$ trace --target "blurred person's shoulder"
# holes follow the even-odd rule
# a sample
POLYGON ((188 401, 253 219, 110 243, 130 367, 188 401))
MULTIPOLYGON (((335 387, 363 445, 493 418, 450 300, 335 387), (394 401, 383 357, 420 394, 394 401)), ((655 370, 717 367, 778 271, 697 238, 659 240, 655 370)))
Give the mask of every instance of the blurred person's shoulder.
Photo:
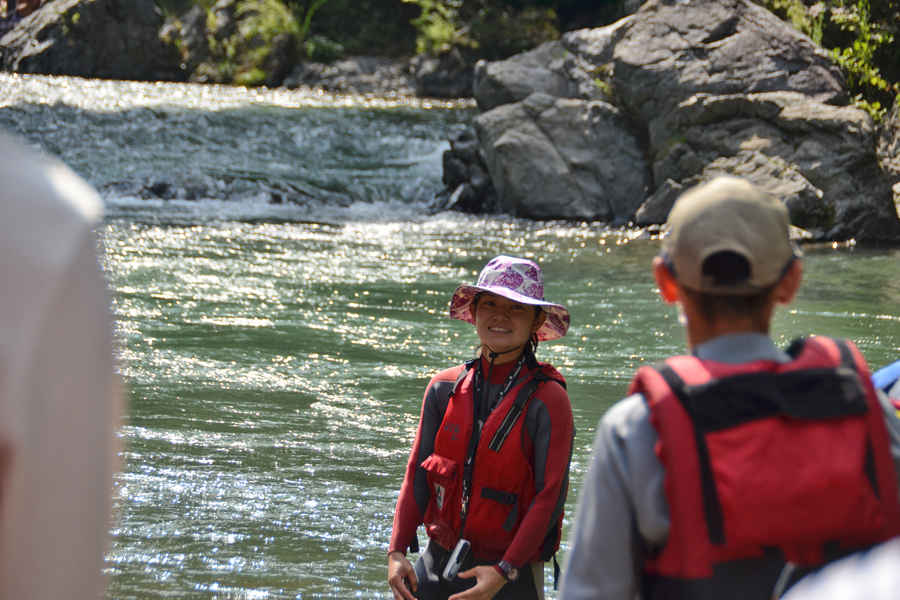
POLYGON ((43 262, 47 267, 67 262, 75 246, 84 243, 85 237, 91 234, 103 216, 103 205, 95 190, 72 170, 58 160, 38 155, 0 132, 0 241, 7 258, 21 259, 27 255, 37 268, 43 262))

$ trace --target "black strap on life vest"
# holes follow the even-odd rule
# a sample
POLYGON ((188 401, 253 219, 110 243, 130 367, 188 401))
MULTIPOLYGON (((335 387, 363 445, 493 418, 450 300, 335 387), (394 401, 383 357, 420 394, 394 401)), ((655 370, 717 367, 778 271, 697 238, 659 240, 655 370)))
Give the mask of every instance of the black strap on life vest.
POLYGON ((523 412, 525 406, 536 391, 538 387, 547 381, 552 379, 542 371, 534 371, 531 375, 531 379, 523 386, 498 429, 495 432, 488 448, 498 453, 512 429, 523 412))
MULTIPOLYGON (((698 455, 704 507, 710 541, 718 545, 725 544, 723 515, 715 485, 705 434, 737 426, 750 421, 781 415, 802 420, 817 420, 864 415, 869 409, 864 389, 860 381, 851 350, 843 341, 835 340, 842 357, 842 365, 836 368, 816 368, 778 373, 760 372, 743 374, 712 380, 700 385, 688 386, 668 364, 663 363, 653 366, 666 382, 689 416, 693 424, 698 455)), ((866 472, 877 494, 877 482, 874 471, 874 456, 871 461, 867 459, 866 472)))
MULTIPOLYGON (((475 456, 484 424, 485 405, 478 402, 486 403, 490 386, 490 370, 485 381, 479 383, 485 386, 483 397, 479 393, 478 370, 476 376, 473 411, 473 426, 463 470, 462 491, 463 492, 460 528, 460 539, 464 539, 465 526, 467 522, 469 494, 471 490, 475 456)), ((514 386, 519 374, 527 359, 527 355, 522 355, 518 360, 499 393, 496 400, 498 404, 510 389, 514 386)))
POLYGON ((714 544, 724 544, 724 523, 721 506, 716 492, 708 450, 702 430, 696 423, 689 390, 679 375, 667 363, 655 367, 686 411, 694 424, 695 441, 699 460, 701 485, 704 507, 710 541, 714 544))
POLYGON ((518 494, 510 492, 505 492, 483 487, 481 493, 481 497, 499 502, 500 504, 513 506, 502 527, 502 529, 510 533, 517 522, 519 512, 517 502, 518 498, 518 494))
POLYGON ((558 518, 554 522, 545 538, 541 556, 542 562, 549 562, 552 557, 554 568, 554 591, 558 591, 558 586, 561 570, 556 557, 556 542, 558 537, 560 525, 558 518))

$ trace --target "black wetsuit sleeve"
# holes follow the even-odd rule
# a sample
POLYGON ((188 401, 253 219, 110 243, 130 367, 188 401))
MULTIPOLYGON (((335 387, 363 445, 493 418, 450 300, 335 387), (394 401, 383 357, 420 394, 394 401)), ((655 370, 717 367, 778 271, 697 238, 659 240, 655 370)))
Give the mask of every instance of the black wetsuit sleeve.
POLYGON ((445 414, 452 385, 450 382, 437 382, 429 389, 424 402, 419 431, 420 442, 416 458, 416 468, 413 486, 415 501, 423 517, 431 499, 431 490, 427 482, 427 472, 421 465, 434 451, 434 443, 445 414))
POLYGON ((399 551, 405 553, 411 544, 418 527, 422 522, 431 499, 431 491, 427 481, 427 472, 420 466, 433 453, 435 440, 444 416, 453 382, 443 381, 433 381, 427 390, 424 397, 418 430, 410 455, 404 480, 396 506, 389 552, 399 551))

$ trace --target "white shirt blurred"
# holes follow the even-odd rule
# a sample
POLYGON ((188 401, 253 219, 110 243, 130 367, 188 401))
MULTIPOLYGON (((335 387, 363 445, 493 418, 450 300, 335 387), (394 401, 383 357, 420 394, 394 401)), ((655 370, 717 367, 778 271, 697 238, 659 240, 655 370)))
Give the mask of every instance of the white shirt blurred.
POLYGON ((109 535, 114 471, 118 465, 116 427, 122 417, 121 392, 115 368, 110 293, 98 259, 99 249, 95 232, 103 206, 93 190, 64 165, 35 157, 0 134, 0 600, 95 599, 105 594, 105 582, 101 572, 109 535))
POLYGON ((857 554, 828 565, 820 571, 801 580, 782 597, 783 600, 895 600, 900 597, 900 538, 895 538, 864 553, 857 554))

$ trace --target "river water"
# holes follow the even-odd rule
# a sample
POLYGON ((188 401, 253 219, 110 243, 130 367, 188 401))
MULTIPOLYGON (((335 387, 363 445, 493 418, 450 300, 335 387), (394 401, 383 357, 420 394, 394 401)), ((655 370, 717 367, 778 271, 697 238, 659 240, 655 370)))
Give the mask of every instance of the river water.
MULTIPOLYGON (((198 200, 144 200, 107 190, 102 252, 115 295, 121 363, 129 400, 122 471, 116 485, 117 517, 108 558, 109 598, 387 598, 385 559, 394 504, 418 418, 423 388, 432 372, 471 357, 476 340, 471 326, 446 317, 449 295, 460 282, 473 282, 486 260, 502 252, 529 257, 543 265, 548 299, 569 305, 573 325, 567 338, 540 345, 539 357, 556 365, 568 380, 577 429, 568 510, 573 510, 588 461, 594 428, 600 415, 625 392, 630 374, 638 366, 684 350, 675 310, 657 300, 648 268, 659 241, 645 232, 578 223, 540 223, 501 217, 482 218, 449 213, 433 215, 409 197, 417 187, 439 188, 445 129, 472 118, 474 110, 465 106, 395 100, 385 101, 263 90, 0 75, 0 124, 38 151, 59 157, 94 185, 151 173, 202 175, 217 181, 225 196, 198 200), (285 184, 322 200, 303 204, 271 204, 261 190, 285 184)), ((772 334, 781 342, 814 332, 853 339, 876 368, 900 358, 900 250, 841 246, 806 247, 805 283, 794 305, 777 313, 772 334)))

